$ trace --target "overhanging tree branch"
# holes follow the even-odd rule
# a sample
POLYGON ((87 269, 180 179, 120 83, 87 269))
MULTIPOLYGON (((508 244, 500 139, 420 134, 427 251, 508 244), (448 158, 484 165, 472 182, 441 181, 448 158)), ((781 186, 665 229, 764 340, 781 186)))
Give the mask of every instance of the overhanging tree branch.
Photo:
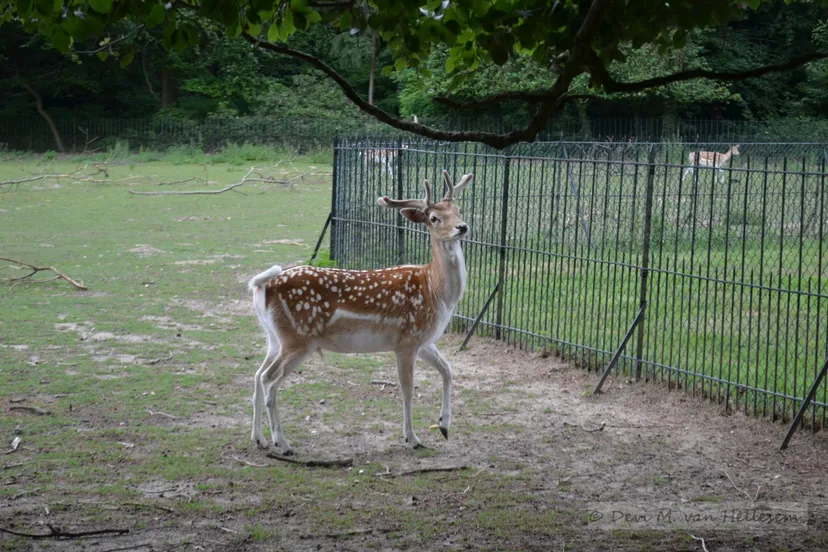
POLYGON ((729 81, 739 81, 762 76, 766 74, 777 72, 784 72, 799 68, 811 62, 823 59, 828 59, 828 52, 816 52, 795 57, 783 63, 767 65, 744 71, 728 72, 720 72, 701 69, 688 70, 634 82, 621 82, 612 78, 604 64, 593 52, 589 59, 589 72, 598 84, 608 93, 628 93, 637 92, 670 84, 699 78, 712 80, 729 81))
MULTIPOLYGON (((464 141, 477 141, 491 146, 498 149, 502 149, 512 144, 524 141, 532 141, 539 130, 534 130, 533 119, 526 128, 501 135, 489 132, 473 131, 454 131, 438 129, 398 118, 373 105, 362 99, 353 87, 335 70, 317 57, 280 44, 276 44, 261 40, 245 31, 241 34, 249 43, 260 48, 295 58, 310 64, 324 73, 334 81, 342 90, 348 99, 361 110, 393 128, 414 133, 428 138, 455 142, 464 141)), ((544 128, 542 123, 539 128, 544 128)), ((556 102, 550 101, 550 105, 556 102)))

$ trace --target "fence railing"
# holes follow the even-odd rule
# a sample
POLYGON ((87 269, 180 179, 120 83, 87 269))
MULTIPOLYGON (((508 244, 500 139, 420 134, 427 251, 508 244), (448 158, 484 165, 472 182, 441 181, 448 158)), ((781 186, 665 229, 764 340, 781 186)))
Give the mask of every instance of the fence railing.
MULTIPOLYGON (((305 150, 330 146, 335 136, 360 134, 374 136, 398 137, 404 134, 369 117, 360 116, 336 121, 290 117, 260 117, 214 118, 198 120, 144 119, 88 119, 55 117, 54 124, 67 150, 75 153, 99 149, 108 152, 118 141, 132 150, 146 149, 160 151, 179 146, 197 147, 207 152, 215 151, 232 144, 280 145, 305 150)), ((539 141, 560 140, 598 140, 618 145, 651 140, 736 143, 743 142, 803 142, 824 140, 828 133, 828 121, 775 121, 767 122, 712 120, 605 118, 579 120, 563 116, 551 120, 539 137, 539 141)), ((56 149, 53 132, 42 118, 23 118, 0 121, 0 148, 41 152, 56 149)), ((493 132, 506 132, 522 126, 522 122, 481 115, 473 117, 420 118, 420 122, 440 128, 459 130, 483 130, 493 132)))
MULTIPOLYGON (((476 331, 524 348, 547 347, 586 367, 604 367, 641 309, 644 314, 616 369, 714 399, 728 410, 791 420, 828 355, 828 151, 820 144, 785 146, 750 145, 718 171, 700 166, 687 175, 689 148, 672 144, 636 144, 608 153, 604 144, 567 142, 523 144, 502 152, 471 144, 449 144, 355 139, 336 142, 332 214, 331 257, 342 267, 363 269, 430 261, 429 241, 425 230, 376 205, 377 196, 420 197, 424 177, 436 182, 443 167, 456 175, 472 171, 476 178, 458 201, 471 231, 463 246, 468 270, 467 290, 455 313, 451 329, 466 332, 487 303, 476 331), (393 164, 370 164, 365 149, 390 148, 399 153, 393 164)), ((828 398, 825 382, 819 386, 804 422, 820 428, 826 422, 828 398)))

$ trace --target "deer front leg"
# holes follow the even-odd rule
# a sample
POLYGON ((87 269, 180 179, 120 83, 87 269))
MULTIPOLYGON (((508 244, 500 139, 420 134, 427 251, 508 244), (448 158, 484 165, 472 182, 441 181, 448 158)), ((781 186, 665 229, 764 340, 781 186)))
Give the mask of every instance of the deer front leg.
POLYGON ((440 353, 434 344, 430 344, 421 348, 419 352, 419 356, 438 371, 442 378, 443 387, 441 411, 439 420, 440 424, 440 430, 446 440, 448 438, 448 431, 451 425, 452 416, 451 411, 451 400, 452 370, 450 365, 443 355, 440 353))
POLYGON ((412 405, 413 387, 413 376, 416 354, 412 351, 397 352, 397 365, 403 402, 403 409, 404 419, 403 432, 406 443, 414 449, 422 448, 423 446, 420 442, 413 429, 412 405))

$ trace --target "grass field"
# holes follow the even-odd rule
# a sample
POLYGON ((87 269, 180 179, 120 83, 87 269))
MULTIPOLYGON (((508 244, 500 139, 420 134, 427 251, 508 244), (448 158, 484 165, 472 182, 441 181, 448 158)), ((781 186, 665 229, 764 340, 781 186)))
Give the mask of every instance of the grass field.
MULTIPOLYGON (((18 435, 20 446, 0 459, 0 528, 43 535, 49 524, 71 531, 126 528, 130 534, 61 541, 0 534, 0 547, 6 550, 273 550, 415 549, 420 550, 699 550, 687 527, 589 526, 584 509, 588 502, 649 501, 654 494, 705 505, 744 499, 713 466, 736 464, 745 489, 761 485, 763 500, 807 500, 826 468, 820 438, 798 436, 798 455, 780 458, 780 469, 740 463, 771 451, 778 427, 746 419, 735 425, 708 406, 689 405, 653 386, 621 391, 621 382, 600 402, 584 397, 594 378, 550 358, 527 354, 481 338, 462 354, 454 336, 441 341, 455 368, 455 425, 448 443, 427 429, 439 414, 440 377, 418 366, 414 426, 428 449, 414 453, 402 445, 399 395, 394 364, 391 355, 314 357, 291 378, 280 393, 285 429, 300 458, 354 458, 354 468, 310 469, 269 460, 249 442, 251 380, 264 352, 264 340, 251 313, 244 282, 272 264, 307 260, 329 210, 331 167, 322 155, 288 161, 282 154, 260 150, 206 157, 185 149, 164 155, 118 156, 88 182, 48 179, 0 187, 0 256, 56 268, 89 286, 79 291, 61 281, 0 287, 0 438, 6 447, 18 435), (137 196, 127 191, 214 190, 239 181, 251 165, 266 166, 285 159, 271 174, 283 179, 306 175, 289 186, 256 182, 217 196, 137 196), (465 467, 450 472, 397 474, 417 469, 465 467), (205 181, 164 186, 153 182, 185 180, 197 176, 205 181), (42 416, 19 407, 35 407, 49 413, 42 416)), ((792 534, 786 527, 756 537, 751 531, 729 528, 707 529, 718 550, 778 550, 785 546, 821 549, 828 543, 824 521, 792 534)), ((69 173, 93 159, 19 156, 0 161, 0 182, 45 173, 69 173)), ((6 267, 0 277, 20 275, 6 267)))

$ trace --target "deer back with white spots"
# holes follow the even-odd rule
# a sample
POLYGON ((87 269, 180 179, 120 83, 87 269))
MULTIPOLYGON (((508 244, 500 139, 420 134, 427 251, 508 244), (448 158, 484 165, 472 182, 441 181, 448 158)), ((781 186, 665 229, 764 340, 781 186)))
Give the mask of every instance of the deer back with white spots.
POLYGON ((422 446, 413 429, 411 404, 413 391, 413 368, 418 356, 436 369, 442 377, 443 389, 439 428, 446 439, 451 422, 451 367, 433 344, 444 331, 465 289, 466 269, 460 240, 469 230, 454 199, 472 181, 472 174, 464 175, 455 187, 447 171, 443 171, 446 193, 440 201, 432 202, 429 181, 424 181, 425 199, 398 200, 382 197, 377 200, 379 206, 397 210, 412 222, 425 225, 430 233, 432 249, 432 262, 426 265, 408 265, 376 270, 363 271, 303 266, 284 270, 275 266, 251 279, 249 287, 253 295, 254 308, 267 340, 266 356, 254 379, 254 412, 251 438, 260 447, 268 447, 262 428, 263 408, 267 409, 273 445, 289 454, 291 448, 282 431, 276 400, 277 389, 287 376, 311 353, 322 350, 344 353, 360 353, 392 351, 396 354, 403 404, 404 423, 403 432, 406 442, 414 448, 422 446))

